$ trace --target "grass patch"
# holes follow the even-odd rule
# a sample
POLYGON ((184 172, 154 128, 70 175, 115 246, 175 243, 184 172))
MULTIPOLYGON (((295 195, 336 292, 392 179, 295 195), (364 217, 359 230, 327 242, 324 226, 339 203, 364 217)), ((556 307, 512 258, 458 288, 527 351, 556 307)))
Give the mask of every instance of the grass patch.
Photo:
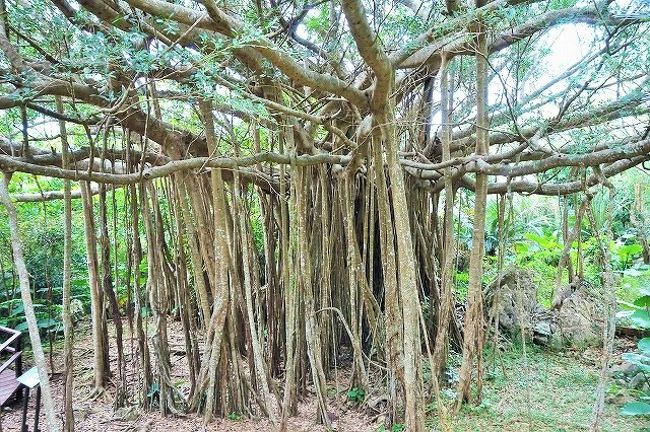
MULTIPOLYGON (((465 405, 452 423, 454 431, 550 431, 588 431, 598 378, 597 366, 587 364, 573 352, 564 353, 544 351, 535 346, 528 345, 525 354, 521 346, 514 346, 506 352, 499 353, 486 371, 482 403, 478 406, 465 405)), ((602 424, 603 431, 650 431, 647 419, 624 417, 619 415, 619 406, 608 404, 605 409, 605 414, 602 424)), ((434 412, 430 417, 429 425, 434 432, 442 429, 434 412)))

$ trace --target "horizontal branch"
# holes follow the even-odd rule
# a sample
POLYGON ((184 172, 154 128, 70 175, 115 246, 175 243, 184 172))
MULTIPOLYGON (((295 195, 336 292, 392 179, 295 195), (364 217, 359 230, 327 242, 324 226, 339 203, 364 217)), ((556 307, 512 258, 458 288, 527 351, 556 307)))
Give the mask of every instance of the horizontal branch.
MULTIPOLYGON (((560 195, 568 195, 585 190, 601 182, 602 178, 600 175, 592 174, 584 181, 574 181, 556 184, 550 183, 542 183, 531 180, 517 180, 493 183, 488 186, 488 193, 493 194, 503 194, 511 192, 539 195, 555 196, 560 195)), ((628 159, 615 162, 602 169, 602 173, 605 178, 609 178, 644 162, 650 160, 650 155, 644 155, 628 159)), ((475 182, 466 176, 463 176, 461 180, 461 186, 471 190, 475 190, 475 182)))
POLYGON ((644 140, 635 143, 622 146, 615 148, 602 150, 588 153, 575 155, 559 153, 551 155, 542 160, 512 165, 490 165, 483 161, 472 162, 467 168, 467 172, 478 172, 495 175, 511 177, 517 177, 544 172, 554 168, 574 166, 580 167, 595 166, 606 163, 612 163, 620 160, 631 159, 638 156, 650 153, 650 140, 644 140))
MULTIPOLYGON (((45 192, 15 194, 11 196, 12 201, 17 202, 31 203, 36 202, 42 202, 60 200, 64 199, 64 191, 43 191, 45 192)), ((71 192, 71 199, 78 199, 82 197, 81 189, 77 189, 71 192)), ((101 190, 97 187, 93 187, 91 190, 91 196, 99 194, 101 190)))
MULTIPOLYGON (((201 157, 179 160, 160 159, 150 158, 154 163, 167 162, 161 165, 148 165, 142 172, 126 173, 114 173, 95 170, 66 170, 54 165, 42 166, 43 161, 60 162, 60 154, 43 155, 39 153, 30 160, 23 158, 0 154, 0 171, 18 171, 58 178, 99 182, 122 185, 136 183, 170 175, 177 172, 190 171, 199 173, 209 168, 240 172, 242 176, 270 191, 279 191, 277 180, 270 175, 248 167, 265 164, 305 166, 322 164, 339 165, 347 165, 352 159, 352 155, 338 155, 323 153, 292 156, 270 152, 263 152, 251 156, 210 158, 201 157)), ((526 162, 508 162, 511 158, 515 158, 526 147, 523 145, 504 153, 481 156, 473 156, 454 159, 445 163, 433 164, 425 164, 402 158, 400 162, 410 176, 425 180, 439 180, 441 169, 449 167, 458 167, 462 173, 481 173, 512 178, 541 173, 554 168, 574 166, 598 166, 609 163, 614 164, 620 161, 633 160, 650 152, 650 140, 646 139, 613 148, 604 148, 588 153, 574 155, 557 153, 543 159, 526 162)), ((116 152, 112 156, 119 158, 121 152, 116 152)), ((532 188, 531 183, 526 183, 528 189, 532 188)))
MULTIPOLYGON (((490 53, 498 52, 520 40, 557 25, 567 23, 610 24, 617 25, 634 22, 634 20, 621 17, 616 17, 607 13, 600 14, 597 6, 586 6, 555 10, 544 13, 521 25, 497 34, 491 41, 488 49, 490 53)), ((466 32, 464 34, 448 33, 445 37, 429 38, 431 43, 425 46, 420 46, 420 50, 407 49, 395 55, 392 59, 397 68, 402 69, 416 68, 422 66, 425 62, 430 62, 443 51, 447 51, 457 55, 462 53, 473 54, 471 34, 466 32), (405 57, 406 52, 409 56, 405 57)), ((499 2, 495 1, 490 3, 482 8, 476 10, 465 19, 465 26, 480 15, 475 12, 485 9, 490 12, 500 3, 507 3, 503 1, 499 2)))

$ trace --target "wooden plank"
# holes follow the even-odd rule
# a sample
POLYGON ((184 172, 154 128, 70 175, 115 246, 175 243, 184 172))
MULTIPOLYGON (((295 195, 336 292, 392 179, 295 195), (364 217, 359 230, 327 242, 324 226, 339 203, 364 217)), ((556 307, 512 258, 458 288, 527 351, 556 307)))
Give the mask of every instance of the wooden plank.
POLYGON ((1 352, 11 345, 13 342, 21 336, 21 332, 8 328, 0 326, 0 332, 10 335, 8 339, 3 343, 0 346, 0 352, 1 352))
POLYGON ((0 366, 0 373, 4 372, 6 370, 21 357, 22 351, 18 351, 20 352, 16 352, 0 366))
POLYGON ((8 369, 0 373, 0 407, 5 405, 11 398, 19 387, 20 385, 15 376, 15 371, 8 369))
POLYGON ((13 370, 8 370, 0 374, 0 383, 7 383, 12 382, 15 380, 17 381, 15 374, 13 370))

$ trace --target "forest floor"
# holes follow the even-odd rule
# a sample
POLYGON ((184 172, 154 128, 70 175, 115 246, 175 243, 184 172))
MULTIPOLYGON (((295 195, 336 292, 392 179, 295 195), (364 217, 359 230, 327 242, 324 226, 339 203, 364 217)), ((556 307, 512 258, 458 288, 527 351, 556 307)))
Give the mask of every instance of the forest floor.
MULTIPOLYGON (((454 431, 577 431, 588 430, 595 391, 598 381, 600 354, 598 349, 553 351, 543 350, 533 345, 521 346, 512 345, 494 355, 489 351, 486 356, 488 366, 481 405, 466 405, 450 423, 454 431)), ((247 432, 259 432, 273 430, 268 421, 261 419, 218 419, 204 426, 199 416, 163 417, 157 412, 144 412, 134 408, 113 410, 113 392, 108 391, 99 399, 89 400, 88 396, 92 390, 92 363, 90 331, 78 331, 75 347, 75 390, 73 403, 77 431, 84 432, 236 431, 247 432)), ((346 396, 346 372, 341 371, 338 382, 328 383, 331 388, 339 387, 329 402, 336 430, 343 432, 385 432, 380 423, 383 416, 363 409, 354 409, 346 396)), ((618 386, 609 391, 603 422, 603 431, 650 431, 648 420, 619 416, 620 405, 632 398, 631 392, 618 386)), ((316 407, 314 398, 308 398, 300 403, 298 416, 289 419, 288 432, 325 431, 323 427, 315 423, 316 407)), ((19 432, 21 405, 17 404, 1 413, 2 432, 19 432)), ((62 346, 55 346, 53 389, 59 407, 62 396, 62 346)), ((433 431, 442 430, 433 403, 428 408, 428 427, 433 431)), ((620 364, 620 353, 632 348, 635 342, 625 339, 617 339, 615 359, 620 364)), ((443 390, 443 399, 451 404, 452 389, 443 390)), ((182 363, 175 360, 174 375, 179 376, 176 364, 182 363)), ((170 331, 170 339, 182 336, 170 331)), ((127 341, 125 349, 128 358, 130 349, 127 341)), ((30 414, 34 413, 32 396, 30 414)))
MULTIPOLYGON (((532 345, 527 345, 525 350, 519 345, 497 354, 494 358, 487 354, 488 366, 481 405, 465 405, 453 422, 453 431, 563 431, 567 432, 589 430, 596 387, 599 381, 601 349, 551 351, 532 345)), ((606 398, 605 413, 602 423, 602 431, 639 432, 650 431, 650 422, 646 419, 621 416, 618 412, 624 403, 633 400, 632 391, 623 386, 617 385, 611 379, 606 398)), ((634 349, 634 342, 627 339, 616 339, 615 364, 621 364, 620 353, 634 349)), ((440 430, 435 416, 431 416, 431 424, 435 430, 440 430)))

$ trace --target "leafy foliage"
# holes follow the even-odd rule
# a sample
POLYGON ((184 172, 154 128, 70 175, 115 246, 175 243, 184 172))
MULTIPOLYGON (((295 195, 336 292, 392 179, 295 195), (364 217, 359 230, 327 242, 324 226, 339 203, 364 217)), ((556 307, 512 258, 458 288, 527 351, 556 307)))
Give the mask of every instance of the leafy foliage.
MULTIPOLYGON (((629 352, 622 355, 623 360, 636 366, 640 372, 644 374, 646 378, 650 377, 650 338, 647 337, 640 340, 637 346, 639 352, 629 352)), ((633 303, 637 309, 629 316, 631 321, 642 329, 650 330, 650 289, 646 289, 641 293, 644 294, 633 303)), ((650 416, 650 403, 645 401, 650 401, 650 392, 646 391, 640 397, 639 401, 626 403, 621 410, 621 414, 632 416, 650 416)))
POLYGON ((227 417, 229 420, 233 421, 237 421, 241 420, 242 417, 241 414, 240 414, 236 412, 230 412, 227 417))
POLYGON ((387 429, 385 425, 381 425, 378 430, 378 432, 402 432, 406 430, 406 426, 404 424, 400 423, 393 423, 389 429, 387 429))
POLYGON ((365 392, 363 389, 356 387, 352 387, 346 394, 349 400, 353 402, 358 404, 362 403, 365 399, 365 392))

